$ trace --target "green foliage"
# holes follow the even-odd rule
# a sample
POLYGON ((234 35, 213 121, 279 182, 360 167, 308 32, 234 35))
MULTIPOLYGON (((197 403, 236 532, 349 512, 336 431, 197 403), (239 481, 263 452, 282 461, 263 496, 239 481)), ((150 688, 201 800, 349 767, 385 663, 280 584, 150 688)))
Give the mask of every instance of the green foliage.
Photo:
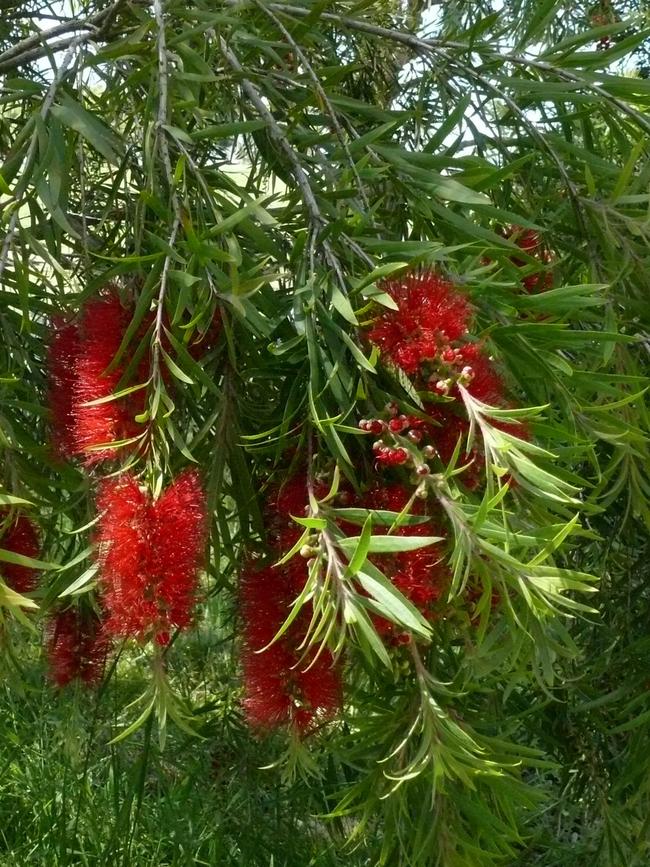
MULTIPOLYGON (((0 426, 1 504, 26 510, 42 529, 43 555, 34 562, 1 548, 0 561, 43 569, 40 588, 26 600, 0 583, 0 622, 7 675, 0 732, 2 759, 0 864, 371 864, 458 867, 499 865, 645 865, 649 849, 647 528, 650 524, 647 388, 649 228, 648 7, 640 0, 596 4, 559 2, 382 2, 75 2, 60 8, 35 1, 10 4, 0 23, 0 426), (102 472, 55 460, 49 444, 47 357, 51 320, 77 311, 111 281, 133 302, 133 316, 117 357, 125 372, 111 400, 144 393, 137 435, 125 441, 112 468, 131 466, 156 494, 188 462, 201 467, 210 513, 209 560, 198 627, 162 651, 125 644, 99 692, 58 694, 45 682, 36 633, 60 600, 96 599, 93 489, 102 472), (422 419, 430 399, 363 337, 377 311, 396 307, 382 281, 420 266, 437 269, 466 292, 476 313, 471 337, 485 343, 507 382, 513 406, 492 407, 459 386, 470 430, 448 464, 436 459, 429 475, 409 479, 413 494, 443 515, 451 580, 443 615, 429 622, 372 558, 435 545, 441 537, 400 535, 419 515, 341 505, 336 490, 363 491, 378 472, 358 423, 393 401, 422 419), (294 517, 305 532, 281 564, 307 548, 308 578, 276 640, 309 603, 313 614, 301 650, 325 647, 345 660, 345 705, 340 716, 301 742, 295 734, 256 737, 245 726, 240 705, 238 575, 251 551, 268 556, 263 515, 265 496, 307 459, 309 514, 294 517), (539 232, 550 258, 542 262, 504 232, 511 224, 539 232), (486 455, 485 476, 473 492, 464 483, 472 444, 486 455), (402 647, 387 646, 375 627, 378 616, 415 637, 402 647), (133 381, 148 350, 152 360, 144 381, 133 381), (315 480, 328 482, 329 495, 316 495, 315 480), (216 320, 222 332, 214 345, 208 335, 216 320)), ((399 442, 416 464, 420 450, 404 436, 399 442)))

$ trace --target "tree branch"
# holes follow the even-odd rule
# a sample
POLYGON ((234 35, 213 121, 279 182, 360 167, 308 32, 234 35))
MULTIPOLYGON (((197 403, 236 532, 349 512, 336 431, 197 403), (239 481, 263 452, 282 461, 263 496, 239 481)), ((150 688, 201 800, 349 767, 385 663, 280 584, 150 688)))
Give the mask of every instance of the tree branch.
MULTIPOLYGON (((422 38, 410 33, 380 26, 358 19, 350 18, 333 13, 321 12, 319 18, 349 29, 394 41, 410 47, 415 53, 432 52, 447 48, 465 52, 486 53, 488 57, 518 66, 535 69, 579 85, 605 99, 618 108, 621 112, 634 119, 638 125, 646 131, 650 133, 650 122, 639 112, 622 100, 609 93, 604 87, 586 80, 579 75, 568 70, 559 68, 548 62, 510 53, 504 53, 488 46, 471 45, 440 39, 422 38)), ((306 17, 312 14, 310 8, 270 2, 269 7, 275 11, 300 17, 306 17)), ((231 6, 239 0, 226 0, 231 6)))
MULTIPOLYGON (((181 205, 176 191, 167 136, 165 127, 168 123, 168 86, 169 80, 163 0, 154 0, 153 6, 157 29, 158 79, 158 105, 156 127, 157 140, 162 160, 174 214, 174 220, 168 244, 173 249, 181 222, 181 205)), ((162 344, 163 318, 168 276, 172 256, 170 251, 166 256, 161 277, 156 314, 153 347, 153 376, 158 376, 160 368, 160 351, 162 344)))
POLYGON ((253 0, 256 6, 269 17, 280 31, 305 68, 329 116, 340 144, 343 149, 350 168, 355 179, 362 203, 367 212, 371 210, 369 202, 355 163, 349 150, 349 146, 335 110, 311 64, 299 45, 282 22, 262 0, 253 0))
MULTIPOLYGON (((261 94, 249 79, 245 77, 244 70, 238 59, 228 46, 223 37, 219 37, 221 50, 230 67, 241 76, 241 86, 267 127, 270 135, 286 156, 308 212, 312 226, 313 238, 327 225, 327 220, 323 215, 317 202, 308 177, 301 163, 275 118, 265 103, 261 94)), ((326 262, 333 270, 343 292, 347 294, 347 285, 339 262, 328 241, 324 239, 321 243, 326 262)))
POLYGON ((117 0, 111 6, 92 15, 82 21, 68 20, 46 31, 40 31, 14 45, 0 54, 0 73, 6 72, 33 60, 36 60, 49 54, 69 48, 73 44, 77 47, 83 42, 99 37, 104 33, 125 0, 117 0), (86 29, 88 33, 52 42, 48 41, 58 35, 86 29))
MULTIPOLYGON (((40 111, 41 118, 45 119, 53 103, 59 85, 65 76, 76 51, 80 44, 84 41, 83 37, 78 37, 69 47, 45 96, 40 111)), ((14 208, 0 252, 0 280, 4 272, 13 240, 17 230, 20 209, 25 196, 26 184, 14 199, 14 208)), ((36 155, 39 140, 35 131, 26 154, 24 164, 23 177, 27 177, 29 169, 36 155)))

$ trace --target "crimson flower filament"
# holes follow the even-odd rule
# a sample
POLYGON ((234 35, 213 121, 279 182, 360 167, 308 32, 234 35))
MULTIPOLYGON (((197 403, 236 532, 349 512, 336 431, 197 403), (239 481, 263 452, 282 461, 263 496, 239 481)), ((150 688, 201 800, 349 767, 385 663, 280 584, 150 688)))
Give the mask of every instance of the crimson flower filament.
MULTIPOLYGON (((39 558, 40 548, 40 541, 36 526, 26 515, 20 514, 11 520, 0 541, 0 547, 10 552, 34 559, 39 558)), ((0 562, 0 572, 9 587, 18 593, 23 594, 32 592, 36 588, 38 571, 28 567, 7 562, 0 562)), ((5 520, 7 516, 7 510, 0 510, 0 520, 5 520)))
POLYGON ((97 531, 99 575, 103 603, 107 611, 106 630, 112 636, 146 641, 152 639, 161 644, 168 643, 171 629, 185 629, 191 624, 197 597, 199 574, 203 567, 207 529, 206 503, 197 472, 190 470, 184 472, 154 501, 133 476, 127 474, 103 482, 98 495, 99 522, 97 531))
POLYGON ((70 608, 54 614, 46 628, 46 648, 51 678, 58 687, 63 687, 76 680, 90 686, 97 684, 102 678, 110 643, 109 638, 98 615, 92 611, 85 611, 79 608, 70 608))
MULTIPOLYGON (((312 614, 311 604, 307 603, 280 638, 273 640, 289 614, 293 603, 305 584, 307 577, 305 560, 299 554, 283 565, 260 568, 253 562, 249 562, 242 577, 240 594, 244 636, 242 655, 245 691, 244 708, 250 725, 259 729, 269 729, 287 725, 304 734, 313 729, 316 724, 334 716, 341 704, 341 675, 328 648, 310 649, 306 652, 301 648, 312 614)), ((297 475, 269 496, 265 515, 272 551, 277 560, 294 545, 302 532, 290 518, 304 515, 307 502, 307 485, 304 475, 297 475)), ((325 491, 317 490, 316 495, 323 495, 325 491)))

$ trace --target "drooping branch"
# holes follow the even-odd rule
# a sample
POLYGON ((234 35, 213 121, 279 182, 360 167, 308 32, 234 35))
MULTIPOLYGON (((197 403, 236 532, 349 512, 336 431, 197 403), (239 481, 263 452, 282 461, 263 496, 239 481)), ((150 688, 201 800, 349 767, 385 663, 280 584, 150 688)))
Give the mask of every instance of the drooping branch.
MULTIPOLYGON (((65 54, 54 78, 49 87, 41 106, 40 113, 41 120, 46 118, 52 106, 59 86, 64 79, 77 50, 84 40, 84 37, 77 37, 69 46, 65 54)), ((4 273, 13 241, 17 231, 20 208, 25 196, 27 185, 19 185, 13 204, 14 209, 10 219, 8 227, 0 252, 0 280, 4 273)), ((39 143, 38 135, 34 132, 23 163, 22 178, 28 178, 29 170, 36 156, 39 143)))
MULTIPOLYGON (((307 175, 298 157, 272 113, 267 106, 259 90, 245 75, 243 67, 223 37, 219 37, 222 54, 234 72, 241 76, 241 87, 267 127, 269 134, 287 158, 309 216, 312 230, 312 238, 314 243, 318 233, 327 226, 327 221, 321 211, 307 175)), ((341 266, 328 241, 324 239, 321 244, 326 262, 333 270, 341 287, 342 291, 346 292, 347 288, 341 266)))
POLYGON ((117 0, 112 5, 81 20, 70 19, 44 31, 39 31, 12 46, 0 54, 0 73, 8 72, 24 64, 68 48, 73 44, 77 47, 84 42, 100 38, 105 34, 125 0, 117 0), (77 35, 52 41, 55 37, 72 33, 77 35), (85 29, 86 33, 77 33, 85 29))
MULTIPOLYGON (((392 28, 388 28, 358 19, 327 12, 321 12, 320 17, 344 28, 399 43, 408 47, 416 54, 435 52, 444 49, 456 50, 468 54, 472 52, 482 52, 491 59, 521 67, 533 69, 579 86, 602 98, 613 105, 622 113, 630 117, 646 132, 650 132, 650 122, 646 117, 623 100, 613 95, 604 87, 586 79, 577 73, 557 66, 552 63, 523 55, 505 51, 485 45, 472 45, 445 39, 423 38, 411 33, 392 28)), ((313 14, 309 8, 279 3, 272 3, 268 5, 274 11, 303 18, 313 14)))
POLYGON ((261 11, 267 14, 284 37, 304 67, 329 116, 336 135, 344 151, 349 166, 355 180, 361 201, 366 211, 371 210, 365 190, 349 148, 345 133, 341 126, 336 112, 314 69, 302 49, 282 22, 262 0, 252 0, 261 11))

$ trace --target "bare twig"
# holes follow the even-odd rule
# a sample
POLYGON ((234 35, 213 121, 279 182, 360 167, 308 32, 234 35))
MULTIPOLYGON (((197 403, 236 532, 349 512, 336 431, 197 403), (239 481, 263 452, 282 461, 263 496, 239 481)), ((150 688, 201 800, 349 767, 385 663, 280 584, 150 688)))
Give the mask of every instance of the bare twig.
POLYGON ((324 226, 326 222, 316 200, 308 178, 294 151, 274 117, 266 105, 259 91, 244 74, 244 69, 235 54, 231 51, 223 37, 219 37, 222 53, 233 70, 242 76, 241 81, 242 88, 266 125, 272 138, 284 153, 291 165, 292 172, 300 189, 306 207, 313 223, 320 228, 324 226))
MULTIPOLYGON (((172 251, 181 223, 181 206, 175 186, 166 129, 168 122, 168 84, 169 80, 163 0, 154 0, 153 6, 157 29, 158 73, 158 107, 156 127, 157 139, 174 213, 174 220, 168 244, 172 251)), ((172 256, 171 252, 166 255, 162 270, 156 315, 153 346, 153 374, 155 378, 160 368, 160 352, 162 340, 164 306, 169 272, 172 256)))
POLYGON ((159 94, 157 118, 157 140, 160 151, 171 196, 172 204, 176 218, 179 219, 180 213, 180 203, 175 188, 169 148, 165 126, 168 124, 168 88, 169 78, 163 0, 154 0, 153 6, 157 29, 158 79, 159 94))
POLYGON ((371 210, 365 190, 349 148, 345 133, 339 122, 336 112, 310 62, 287 28, 268 6, 260 0, 252 0, 258 8, 271 18, 303 65, 313 84, 315 89, 329 116, 338 139, 342 147, 358 188, 360 199, 367 212, 371 210))

